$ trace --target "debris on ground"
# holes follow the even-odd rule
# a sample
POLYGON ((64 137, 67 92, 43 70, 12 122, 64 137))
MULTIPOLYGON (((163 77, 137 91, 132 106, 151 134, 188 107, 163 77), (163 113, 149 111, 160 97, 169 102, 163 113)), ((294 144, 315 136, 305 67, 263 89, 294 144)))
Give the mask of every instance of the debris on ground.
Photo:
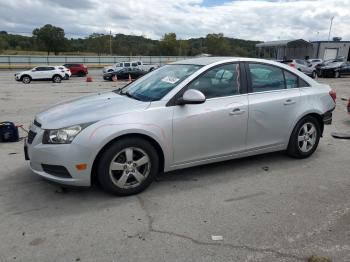
POLYGON ((211 238, 213 241, 222 241, 223 240, 223 236, 217 235, 212 235, 211 238))
POLYGON ((307 262, 332 262, 332 260, 328 258, 325 257, 321 257, 313 255, 311 256, 307 259, 307 262))
POLYGON ((269 167, 268 166, 264 166, 261 168, 265 171, 269 171, 269 167))

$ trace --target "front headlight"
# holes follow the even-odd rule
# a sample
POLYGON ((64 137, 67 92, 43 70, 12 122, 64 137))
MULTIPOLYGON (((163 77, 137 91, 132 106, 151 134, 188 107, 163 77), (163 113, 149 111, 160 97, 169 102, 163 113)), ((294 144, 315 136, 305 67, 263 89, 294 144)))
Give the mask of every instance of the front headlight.
POLYGON ((76 125, 59 129, 45 130, 42 143, 45 144, 67 144, 71 143, 76 136, 85 128, 92 123, 88 123, 90 124, 76 125))

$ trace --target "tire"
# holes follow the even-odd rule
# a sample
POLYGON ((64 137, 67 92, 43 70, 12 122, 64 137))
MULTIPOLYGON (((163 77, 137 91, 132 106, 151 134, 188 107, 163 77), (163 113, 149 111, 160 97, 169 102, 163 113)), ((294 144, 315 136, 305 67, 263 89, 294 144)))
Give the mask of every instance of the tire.
POLYGON ((312 74, 311 78, 312 77, 314 80, 317 76, 317 75, 316 71, 313 71, 312 74))
POLYGON ((62 79, 62 77, 58 75, 54 75, 52 78, 52 82, 55 83, 61 83, 62 79))
POLYGON ((79 77, 84 77, 86 75, 85 72, 81 71, 79 71, 78 74, 79 77))
POLYGON ((314 153, 317 148, 320 139, 321 133, 321 129, 318 120, 311 116, 306 116, 298 122, 294 128, 290 138, 287 150, 287 154, 292 157, 301 159, 306 158, 310 156, 314 153))
POLYGON ((149 72, 151 72, 155 69, 153 68, 154 67, 150 68, 149 72))
POLYGON ((335 71, 334 74, 334 78, 340 78, 340 72, 339 71, 335 71))
POLYGON ((122 139, 113 143, 104 150, 99 161, 97 171, 98 175, 98 179, 103 189, 108 192, 120 196, 126 196, 136 194, 143 191, 151 184, 158 173, 159 167, 159 158, 157 153, 153 146, 146 140, 134 137, 122 139))
POLYGON ((21 79, 24 84, 29 84, 31 81, 32 80, 30 76, 25 75, 24 77, 23 75, 21 79))

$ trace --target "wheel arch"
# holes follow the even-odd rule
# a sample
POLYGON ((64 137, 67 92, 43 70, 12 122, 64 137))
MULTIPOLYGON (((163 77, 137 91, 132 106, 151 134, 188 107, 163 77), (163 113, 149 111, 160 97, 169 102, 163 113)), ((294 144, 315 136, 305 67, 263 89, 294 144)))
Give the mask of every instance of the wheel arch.
POLYGON ((315 111, 313 112, 308 112, 299 117, 295 122, 292 127, 292 128, 289 133, 289 137, 290 137, 295 127, 299 122, 300 121, 304 118, 309 116, 313 117, 317 120, 319 124, 321 129, 321 133, 320 135, 322 138, 324 129, 323 117, 321 113, 319 112, 315 112, 315 111))
POLYGON ((32 77, 28 74, 23 74, 20 78, 20 80, 23 80, 24 77, 29 77, 32 81, 32 77))
POLYGON ((94 159, 91 171, 91 184, 96 184, 97 180, 97 173, 98 163, 101 157, 104 152, 110 145, 119 140, 124 138, 137 137, 145 140, 149 142, 155 149, 159 157, 159 172, 164 172, 165 158, 164 152, 161 146, 155 139, 150 136, 144 134, 138 133, 127 133, 129 134, 124 134, 116 137, 111 140, 102 147, 97 154, 94 159))

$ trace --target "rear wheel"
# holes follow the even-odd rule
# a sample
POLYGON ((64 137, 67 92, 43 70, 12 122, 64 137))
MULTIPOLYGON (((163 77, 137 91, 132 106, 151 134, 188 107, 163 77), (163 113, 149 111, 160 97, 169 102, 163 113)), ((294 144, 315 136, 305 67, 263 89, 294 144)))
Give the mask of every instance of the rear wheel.
POLYGON ((314 153, 317 148, 321 134, 321 130, 320 125, 315 118, 311 116, 307 116, 299 121, 295 127, 290 138, 289 144, 287 149, 287 153, 291 156, 297 158, 304 158, 308 157, 314 153))
POLYGON ((82 71, 79 71, 78 74, 79 77, 84 77, 85 75, 86 74, 82 71))
POLYGON ((54 75, 52 79, 52 82, 57 83, 61 83, 62 77, 58 75, 54 75))
POLYGON ((127 138, 115 142, 104 151, 100 159, 98 166, 98 178, 100 183, 105 190, 111 193, 121 196, 125 196, 139 193, 145 189, 151 184, 158 172, 159 160, 157 153, 153 146, 148 141, 138 138, 127 138))
POLYGON ((29 84, 31 82, 31 78, 28 76, 23 76, 22 78, 22 82, 25 84, 29 84))

